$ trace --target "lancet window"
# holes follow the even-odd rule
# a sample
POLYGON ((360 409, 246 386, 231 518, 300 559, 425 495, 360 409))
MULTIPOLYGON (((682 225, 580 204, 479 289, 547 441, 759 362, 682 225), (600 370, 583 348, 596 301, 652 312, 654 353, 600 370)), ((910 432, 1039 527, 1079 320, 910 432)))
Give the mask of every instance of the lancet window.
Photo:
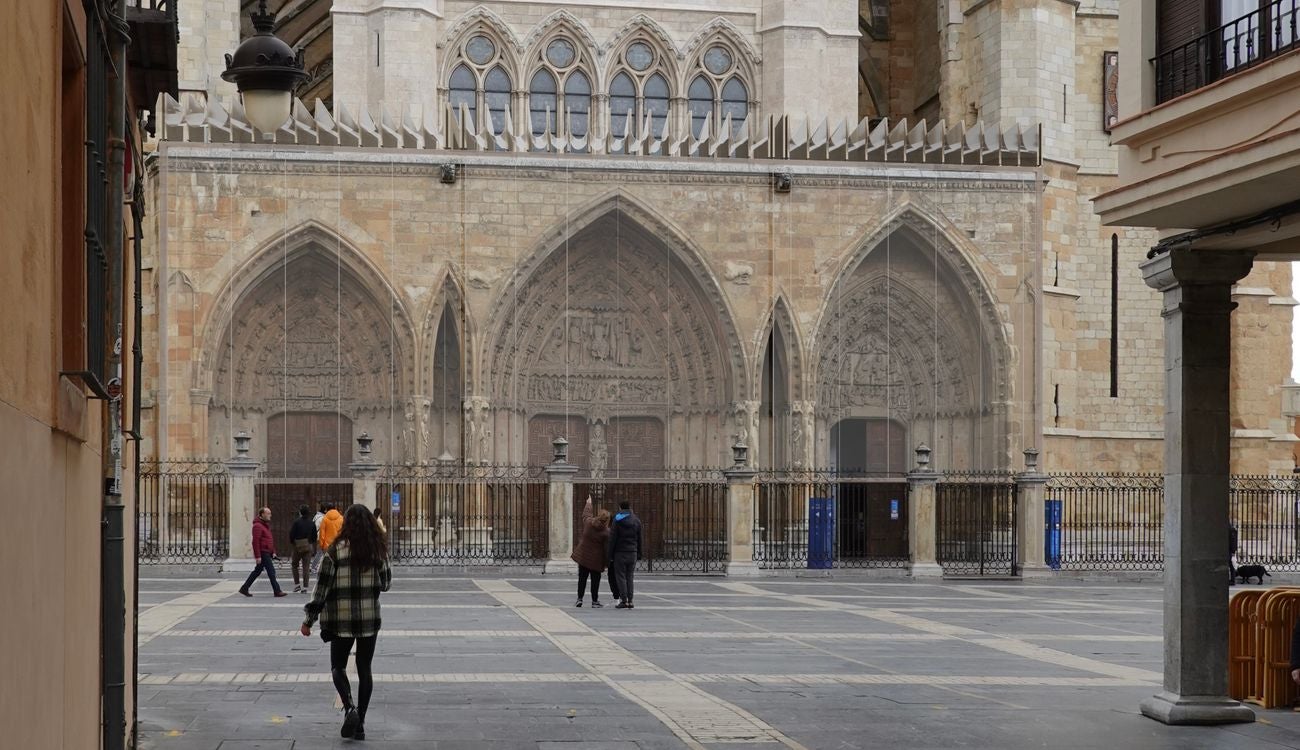
POLYGON ((652 131, 656 136, 661 132, 669 116, 671 96, 665 56, 645 40, 635 40, 623 50, 615 74, 610 82, 609 103, 612 133, 617 137, 626 136, 628 117, 630 112, 634 123, 639 124, 650 118, 652 131))
POLYGON ((510 105, 512 83, 500 44, 486 35, 476 34, 466 40, 459 51, 459 63, 453 68, 448 83, 448 95, 451 106, 457 113, 464 104, 469 110, 472 122, 479 122, 479 112, 485 110, 490 118, 493 129, 499 132, 503 126, 507 110, 510 105))
POLYGON ((555 37, 542 47, 539 59, 533 61, 538 67, 532 76, 529 86, 529 114, 531 130, 535 136, 558 132, 561 115, 567 115, 571 134, 580 138, 588 133, 593 89, 585 57, 574 42, 566 37, 555 37))
POLYGON ((687 103, 690 116, 692 136, 700 137, 706 118, 712 117, 712 129, 715 133, 725 119, 730 115, 732 134, 738 133, 749 113, 749 90, 741 75, 737 55, 728 47, 721 44, 714 44, 706 49, 700 59, 698 72, 690 81, 687 91, 687 103))

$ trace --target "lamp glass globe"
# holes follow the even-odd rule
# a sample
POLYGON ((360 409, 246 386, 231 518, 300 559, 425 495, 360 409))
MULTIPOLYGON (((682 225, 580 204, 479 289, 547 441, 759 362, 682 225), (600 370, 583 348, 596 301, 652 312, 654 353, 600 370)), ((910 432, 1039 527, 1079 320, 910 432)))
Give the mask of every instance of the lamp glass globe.
POLYGON ((290 92, 260 89, 241 92, 245 113, 250 124, 262 132, 273 132, 278 129, 289 119, 292 100, 290 92))

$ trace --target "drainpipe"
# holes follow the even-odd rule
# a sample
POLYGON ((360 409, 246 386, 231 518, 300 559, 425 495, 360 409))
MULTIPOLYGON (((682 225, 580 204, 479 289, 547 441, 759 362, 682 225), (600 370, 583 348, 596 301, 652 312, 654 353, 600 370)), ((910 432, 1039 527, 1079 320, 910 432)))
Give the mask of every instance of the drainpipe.
POLYGON ((121 412, 124 230, 126 121, 126 49, 129 42, 129 26, 125 23, 126 0, 111 0, 104 9, 113 74, 109 88, 109 150, 106 253, 108 262, 107 320, 109 349, 105 371, 110 381, 106 434, 109 449, 103 452, 104 492, 102 506, 101 577, 101 687, 103 726, 102 749, 121 750, 125 747, 125 585, 124 508, 121 492, 123 438, 121 412))

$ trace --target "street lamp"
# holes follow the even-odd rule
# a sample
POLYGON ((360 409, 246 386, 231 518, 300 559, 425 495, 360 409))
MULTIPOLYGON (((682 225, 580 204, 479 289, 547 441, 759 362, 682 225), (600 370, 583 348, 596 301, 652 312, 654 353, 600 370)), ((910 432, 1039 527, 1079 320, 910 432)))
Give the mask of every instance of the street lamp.
POLYGON ((262 132, 274 132, 289 118, 292 104, 292 92, 295 86, 306 77, 302 59, 291 47, 273 34, 275 15, 267 10, 265 0, 260 0, 258 9, 249 14, 256 34, 241 43, 233 55, 226 53, 226 70, 221 74, 224 80, 234 83, 240 93, 249 123, 262 132))

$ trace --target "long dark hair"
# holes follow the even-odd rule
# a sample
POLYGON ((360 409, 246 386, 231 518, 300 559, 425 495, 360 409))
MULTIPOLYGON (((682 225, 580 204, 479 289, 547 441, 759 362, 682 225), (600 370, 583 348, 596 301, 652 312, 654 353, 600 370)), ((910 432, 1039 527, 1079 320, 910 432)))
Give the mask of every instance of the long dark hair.
POLYGON ((348 508, 344 514, 343 524, 335 543, 346 542, 349 547, 349 555, 359 568, 371 567, 388 558, 388 548, 385 536, 381 531, 373 514, 365 505, 355 504, 348 508))

